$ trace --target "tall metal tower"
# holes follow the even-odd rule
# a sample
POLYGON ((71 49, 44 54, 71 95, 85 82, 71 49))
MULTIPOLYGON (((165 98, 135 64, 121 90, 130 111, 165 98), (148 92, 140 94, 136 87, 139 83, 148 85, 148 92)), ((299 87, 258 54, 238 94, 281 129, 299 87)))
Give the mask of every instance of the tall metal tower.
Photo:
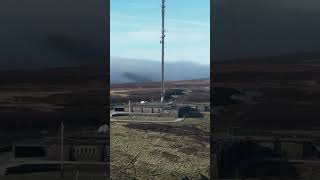
POLYGON ((162 10, 162 34, 160 43, 162 44, 162 54, 161 61, 162 59, 161 66, 161 104, 164 100, 164 96, 165 92, 164 85, 164 45, 165 41, 164 43, 165 33, 164 22, 165 10, 166 6, 165 4, 165 0, 162 0, 162 6, 161 4, 162 10))

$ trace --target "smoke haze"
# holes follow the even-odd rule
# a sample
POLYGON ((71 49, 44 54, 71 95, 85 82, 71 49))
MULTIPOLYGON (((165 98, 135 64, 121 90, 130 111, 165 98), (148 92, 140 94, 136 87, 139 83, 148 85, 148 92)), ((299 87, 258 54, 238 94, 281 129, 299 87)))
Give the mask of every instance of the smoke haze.
MULTIPOLYGON (((161 65, 160 61, 145 60, 141 60, 126 58, 111 57, 110 68, 110 82, 113 83, 141 82, 159 82, 161 73, 161 65)), ((193 63, 189 61, 179 61, 175 62, 165 63, 165 80, 180 80, 203 79, 201 78, 209 79, 210 75, 210 69, 209 65, 200 65, 193 63)))

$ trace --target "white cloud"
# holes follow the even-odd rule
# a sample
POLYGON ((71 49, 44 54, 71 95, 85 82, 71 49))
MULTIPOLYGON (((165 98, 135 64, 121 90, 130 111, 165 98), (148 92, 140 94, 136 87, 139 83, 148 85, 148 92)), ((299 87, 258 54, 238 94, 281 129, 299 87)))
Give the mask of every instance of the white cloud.
MULTIPOLYGON (((161 29, 161 22, 147 17, 143 17, 131 16, 126 14, 116 13, 111 14, 111 30, 110 34, 111 56, 125 56, 130 58, 159 60, 160 58, 161 47, 160 43, 161 29)), ((209 22, 196 21, 180 19, 168 19, 166 22, 166 58, 171 61, 188 60, 203 64, 209 64, 210 58, 210 26, 209 22)))
MULTIPOLYGON (((123 13, 118 13, 112 12, 110 16, 111 16, 111 24, 120 25, 127 25, 129 26, 137 24, 146 23, 144 25, 148 24, 148 26, 153 25, 160 25, 160 15, 158 19, 146 17, 134 16, 123 13)), ((210 28, 210 22, 198 21, 191 20, 185 19, 179 19, 169 18, 165 20, 165 23, 168 25, 166 26, 171 25, 172 27, 177 26, 192 26, 192 28, 210 28)))
POLYGON ((184 24, 188 25, 199 26, 209 28, 210 26, 210 22, 194 21, 179 19, 168 19, 168 22, 176 23, 177 24, 181 24, 179 25, 184 24))

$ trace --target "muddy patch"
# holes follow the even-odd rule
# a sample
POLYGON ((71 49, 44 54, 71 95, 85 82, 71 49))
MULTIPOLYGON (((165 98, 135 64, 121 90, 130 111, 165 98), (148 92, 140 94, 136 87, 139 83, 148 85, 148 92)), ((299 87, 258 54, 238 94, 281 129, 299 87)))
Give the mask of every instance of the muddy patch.
POLYGON ((164 124, 153 124, 148 123, 144 124, 129 124, 125 125, 127 128, 145 131, 146 132, 154 132, 165 133, 174 135, 179 136, 186 136, 188 137, 196 140, 203 143, 209 143, 209 136, 210 136, 209 132, 196 127, 192 125, 188 125, 176 126, 164 124))
POLYGON ((171 125, 161 124, 154 124, 147 123, 143 124, 130 124, 124 125, 127 127, 131 129, 144 130, 142 131, 151 132, 155 132, 166 133, 175 135, 180 136, 192 136, 192 135, 196 136, 200 135, 201 136, 209 136, 209 132, 203 130, 194 126, 190 125, 175 126, 171 125))

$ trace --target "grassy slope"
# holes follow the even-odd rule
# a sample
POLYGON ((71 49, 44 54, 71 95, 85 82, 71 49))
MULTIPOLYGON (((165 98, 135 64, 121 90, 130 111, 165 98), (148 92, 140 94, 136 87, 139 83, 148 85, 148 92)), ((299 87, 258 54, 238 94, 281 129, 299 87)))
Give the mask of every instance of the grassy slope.
POLYGON ((112 123, 111 132, 111 171, 112 177, 117 178, 135 177, 139 179, 144 179, 148 178, 155 179, 177 179, 186 176, 194 178, 198 178, 202 175, 208 176, 209 172, 209 152, 210 147, 209 142, 209 119, 188 119, 184 121, 172 124, 139 124, 117 123, 112 123))

